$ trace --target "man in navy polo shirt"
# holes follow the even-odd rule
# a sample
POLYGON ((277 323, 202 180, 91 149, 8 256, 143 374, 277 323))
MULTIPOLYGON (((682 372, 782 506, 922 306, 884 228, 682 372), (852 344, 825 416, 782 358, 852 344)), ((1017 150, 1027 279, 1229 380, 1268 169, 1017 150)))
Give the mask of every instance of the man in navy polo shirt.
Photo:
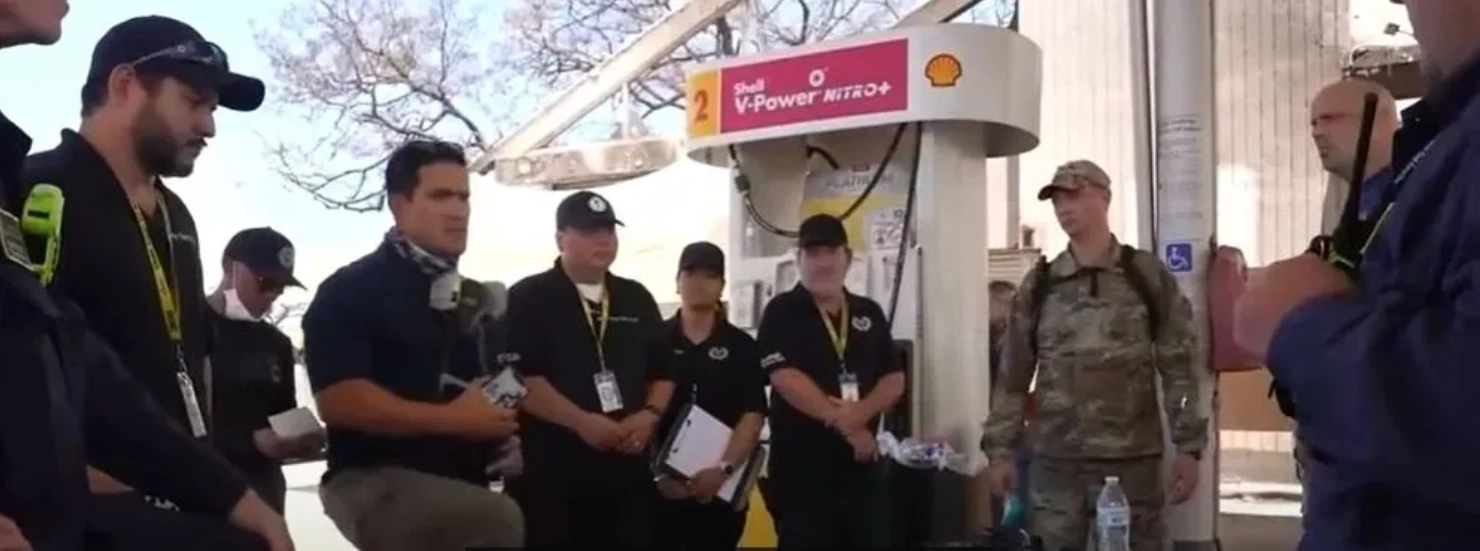
POLYGON ((469 211, 469 182, 464 154, 459 147, 446 143, 417 141, 399 148, 386 163, 386 188, 395 224, 377 250, 336 272, 322 283, 303 321, 307 372, 329 437, 328 466, 320 491, 325 511, 348 540, 363 551, 459 551, 472 547, 520 547, 523 543, 523 517, 514 501, 490 490, 487 470, 494 449, 517 430, 514 412, 494 405, 481 388, 493 374, 479 355, 483 304, 471 299, 482 286, 457 275, 457 260, 465 249, 469 211))
POLYGON ((522 374, 528 378, 529 396, 522 406, 525 415, 521 431, 525 463, 524 475, 513 480, 510 488, 526 513, 530 548, 601 546, 635 549, 650 547, 650 496, 654 489, 648 451, 659 420, 667 410, 673 390, 668 335, 653 296, 641 283, 612 274, 609 269, 616 256, 618 217, 604 197, 584 190, 567 196, 556 209, 556 237, 561 254, 549 270, 524 278, 509 289, 506 331, 509 347, 522 374))
POLYGON ((871 299, 849 292, 844 283, 854 255, 840 219, 821 213, 805 219, 799 228, 797 256, 801 282, 794 288, 776 295, 765 307, 758 331, 762 367, 767 371, 772 387, 770 485, 783 516, 778 526, 778 546, 783 549, 889 546, 888 498, 875 437, 881 414, 893 406, 905 392, 904 366, 899 363, 888 322, 881 306, 871 299))

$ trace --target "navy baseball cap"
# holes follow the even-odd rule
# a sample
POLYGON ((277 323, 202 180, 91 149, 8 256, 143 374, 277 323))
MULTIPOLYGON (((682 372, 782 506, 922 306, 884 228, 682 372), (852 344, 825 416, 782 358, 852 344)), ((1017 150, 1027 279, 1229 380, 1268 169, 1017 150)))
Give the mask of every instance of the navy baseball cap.
POLYGON ((116 67, 128 65, 143 73, 162 74, 178 79, 193 88, 202 91, 213 91, 218 94, 220 106, 237 111, 253 111, 262 105, 265 95, 265 86, 259 79, 231 72, 226 53, 217 45, 208 41, 194 28, 178 20, 161 16, 143 16, 126 20, 109 29, 97 43, 93 52, 86 82, 93 82, 107 78, 116 67))
POLYGON ((557 207, 556 219, 557 229, 562 230, 573 227, 579 229, 588 229, 624 225, 621 221, 617 218, 611 205, 605 198, 598 194, 588 191, 579 191, 567 196, 557 207))
POLYGON ((256 275, 265 280, 285 287, 290 286, 303 288, 302 284, 293 275, 296 253, 291 241, 279 232, 267 227, 259 227, 240 231, 231 238, 222 255, 227 259, 242 263, 256 275))
POLYGON ((849 243, 847 233, 841 220, 834 216, 826 214, 816 214, 805 219, 801 224, 798 231, 798 246, 804 249, 818 246, 835 247, 845 246, 849 243))
POLYGON ((685 272, 696 270, 710 271, 719 274, 724 274, 725 268, 725 254, 716 244, 705 241, 688 244, 682 251, 679 260, 679 272, 685 272))

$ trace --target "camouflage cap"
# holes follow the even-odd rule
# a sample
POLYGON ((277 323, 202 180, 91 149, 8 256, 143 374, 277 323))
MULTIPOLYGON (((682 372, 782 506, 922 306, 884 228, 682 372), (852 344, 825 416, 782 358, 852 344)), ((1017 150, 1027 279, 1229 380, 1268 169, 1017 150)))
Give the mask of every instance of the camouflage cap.
POLYGON ((1056 191, 1074 191, 1083 189, 1085 185, 1095 185, 1109 190, 1111 183, 1109 176, 1100 166, 1090 160, 1075 160, 1060 165, 1055 171, 1050 183, 1041 188, 1038 194, 1038 200, 1046 200, 1051 198, 1056 191))

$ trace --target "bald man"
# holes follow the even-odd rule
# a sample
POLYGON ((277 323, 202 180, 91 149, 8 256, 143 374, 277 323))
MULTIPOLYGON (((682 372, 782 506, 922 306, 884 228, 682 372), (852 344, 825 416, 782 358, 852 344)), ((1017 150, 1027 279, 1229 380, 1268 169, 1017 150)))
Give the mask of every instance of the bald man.
POLYGON ((1311 102, 1310 113, 1311 134, 1324 168, 1330 175, 1323 205, 1321 228, 1323 234, 1330 234, 1338 223, 1347 197, 1350 193, 1365 94, 1374 93, 1379 98, 1361 191, 1359 217, 1365 221, 1378 206, 1390 175, 1388 169, 1391 160, 1393 136, 1400 124, 1396 101, 1392 94, 1379 84, 1368 80, 1352 79, 1337 82, 1324 87, 1311 102))
POLYGON ((1241 299, 1236 312, 1235 337, 1241 346, 1258 356, 1294 401, 1302 439, 1313 461, 1301 551, 1400 551, 1477 549, 1476 527, 1480 525, 1480 398, 1480 363, 1476 353, 1480 332, 1480 114, 1480 0, 1406 0, 1406 5, 1425 68, 1439 77, 1424 98, 1403 112, 1403 124, 1391 143, 1395 200, 1385 214, 1373 216, 1373 236, 1354 273, 1345 272, 1315 255, 1305 254, 1269 265, 1241 299))
MULTIPOLYGON (((1367 220, 1378 208, 1387 184, 1391 179, 1389 167, 1392 154, 1393 137, 1400 124, 1395 98, 1386 88, 1370 80, 1350 79, 1329 84, 1317 93, 1311 103, 1310 112, 1311 135, 1325 169, 1330 176, 1323 205, 1321 228, 1324 235, 1332 234, 1340 220, 1348 196, 1354 188, 1359 189, 1359 220, 1367 220), (1353 186, 1350 182, 1353 177, 1365 97, 1369 93, 1377 95, 1378 100, 1363 180, 1360 186, 1353 186)), ((1296 444, 1294 452, 1297 478, 1304 488, 1313 465, 1303 444, 1297 427, 1295 433, 1296 444)), ((1281 409, 1288 415, 1293 413, 1287 396, 1279 395, 1281 409)))

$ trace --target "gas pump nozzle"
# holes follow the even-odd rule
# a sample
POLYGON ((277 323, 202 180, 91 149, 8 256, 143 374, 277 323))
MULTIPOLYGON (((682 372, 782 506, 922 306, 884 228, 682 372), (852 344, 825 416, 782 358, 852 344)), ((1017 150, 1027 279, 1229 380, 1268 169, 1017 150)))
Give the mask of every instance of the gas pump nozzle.
POLYGON ((1340 270, 1355 281, 1358 275, 1363 246, 1373 229, 1372 225, 1361 219, 1360 212, 1361 197, 1378 103, 1378 94, 1369 93, 1364 96, 1362 116, 1347 197, 1338 224, 1329 236, 1321 235, 1314 238, 1307 252, 1319 256, 1340 270))

